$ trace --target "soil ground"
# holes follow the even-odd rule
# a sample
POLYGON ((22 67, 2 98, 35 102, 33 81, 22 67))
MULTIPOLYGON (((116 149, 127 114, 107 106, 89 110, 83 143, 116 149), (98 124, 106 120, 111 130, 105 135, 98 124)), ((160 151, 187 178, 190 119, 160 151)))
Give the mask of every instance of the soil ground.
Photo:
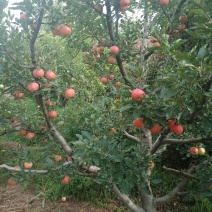
POLYGON ((46 200, 44 209, 42 206, 43 196, 36 198, 33 202, 29 204, 29 202, 35 195, 32 191, 26 190, 18 186, 1 186, 0 189, 0 212, 109 212, 120 211, 115 207, 110 209, 97 207, 98 206, 94 206, 89 203, 85 202, 79 202, 72 200, 64 202, 60 201, 53 203, 48 200, 46 200))

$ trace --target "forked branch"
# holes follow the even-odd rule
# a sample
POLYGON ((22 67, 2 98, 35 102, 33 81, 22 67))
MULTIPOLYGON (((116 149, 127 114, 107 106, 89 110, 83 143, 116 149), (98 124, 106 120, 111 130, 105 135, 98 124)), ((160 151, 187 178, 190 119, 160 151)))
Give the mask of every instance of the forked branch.
POLYGON ((114 194, 115 193, 121 202, 128 208, 132 211, 135 212, 146 212, 143 209, 131 201, 131 199, 126 195, 122 193, 121 192, 115 184, 113 187, 114 194))

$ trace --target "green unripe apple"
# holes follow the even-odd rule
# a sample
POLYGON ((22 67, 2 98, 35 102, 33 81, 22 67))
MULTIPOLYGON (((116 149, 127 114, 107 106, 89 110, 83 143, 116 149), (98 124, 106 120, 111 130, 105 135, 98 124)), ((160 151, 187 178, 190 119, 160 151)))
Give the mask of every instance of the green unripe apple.
POLYGON ((2 84, 0 84, 0 89, 3 89, 4 87, 4 85, 2 84))

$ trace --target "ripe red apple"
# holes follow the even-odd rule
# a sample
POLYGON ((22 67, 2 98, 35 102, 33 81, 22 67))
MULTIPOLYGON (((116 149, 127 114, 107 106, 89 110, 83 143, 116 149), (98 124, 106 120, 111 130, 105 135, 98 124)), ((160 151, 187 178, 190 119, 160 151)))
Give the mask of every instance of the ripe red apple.
POLYGON ((27 132, 26 137, 29 141, 30 140, 34 138, 35 137, 35 133, 31 132, 27 132))
POLYGON ((110 48, 110 52, 113 54, 118 54, 119 50, 119 47, 117 46, 111 46, 110 48))
POLYGON ((54 72, 52 71, 47 71, 45 74, 45 78, 49 80, 51 80, 55 79, 56 76, 54 72))
POLYGON ((46 105, 49 106, 51 106, 51 102, 49 97, 46 101, 46 105))
POLYGON ((112 74, 111 73, 108 77, 109 80, 113 80, 114 79, 114 75, 112 74))
POLYGON ((128 8, 128 5, 124 6, 120 6, 120 10, 121 12, 125 12, 128 8))
POLYGON ((22 129, 18 131, 19 135, 24 136, 27 134, 27 131, 23 129, 22 129))
POLYGON ((137 128, 143 128, 144 127, 143 118, 138 118, 133 121, 133 125, 137 128))
POLYGON ((25 13, 21 13, 20 16, 20 20, 26 20, 26 16, 27 17, 25 13))
POLYGON ((170 126, 170 131, 176 134, 182 134, 184 130, 183 126, 180 124, 176 124, 176 123, 170 126))
POLYGON ((180 31, 184 31, 186 27, 186 25, 184 24, 180 24, 179 29, 180 31))
POLYGON ((24 162, 24 168, 28 169, 32 168, 33 164, 32 162, 24 162))
POLYGON ((137 88, 133 90, 132 89, 131 96, 132 100, 137 102, 141 102, 144 98, 145 92, 142 90, 138 88, 137 88))
POLYGON ((49 113, 49 118, 56 118, 57 116, 57 112, 55 111, 49 111, 48 115, 49 113))
POLYGON ((70 181, 70 177, 66 175, 65 175, 63 180, 61 181, 63 185, 64 184, 68 184, 70 181))
POLYGON ((45 73, 43 69, 39 69, 38 68, 34 69, 32 73, 35 78, 39 78, 38 79, 43 77, 45 73))
POLYGON ((11 179, 13 178, 9 178, 7 182, 8 185, 12 186, 16 186, 17 184, 17 182, 13 180, 11 179))
POLYGON ((162 6, 165 6, 169 4, 169 0, 159 0, 159 4, 162 6))
POLYGON ((67 98, 73 98, 75 95, 75 90, 72 88, 68 89, 67 88, 64 92, 64 97, 67 98))
POLYGON ((116 82, 115 85, 116 87, 120 87, 121 86, 121 82, 116 82))
POLYGON ((198 148, 196 147, 191 147, 189 150, 190 154, 193 155, 198 155, 198 148))
POLYGON ((52 30, 52 34, 55 35, 60 35, 60 24, 56 24, 52 30))
POLYGON ((100 80, 103 84, 107 83, 107 78, 105 77, 101 77, 100 80))
POLYGON ((24 92, 23 94, 20 90, 16 90, 15 93, 15 97, 18 98, 23 98, 24 96, 24 92))
POLYGON ((179 30, 174 30, 173 34, 171 35, 175 38, 178 38, 180 35, 179 30))
POLYGON ((155 123, 151 129, 150 128, 150 132, 151 132, 155 134, 159 133, 161 131, 161 127, 160 127, 159 123, 155 123))
POLYGON ((176 123, 173 119, 169 119, 167 122, 168 127, 170 127, 176 123))
POLYGON ((205 153, 205 148, 202 147, 198 149, 198 154, 200 155, 204 155, 205 153))
POLYGON ((70 35, 72 31, 71 28, 63 24, 61 24, 59 30, 59 35, 64 36, 69 36, 70 35))
POLYGON ((111 64, 115 64, 116 63, 116 59, 112 56, 110 56, 107 60, 108 63, 111 64))
POLYGON ((125 6, 130 4, 130 0, 120 0, 120 4, 121 6, 125 6))
POLYGON ((28 84, 27 87, 27 89, 30 90, 28 91, 32 93, 37 91, 38 89, 39 91, 40 85, 36 82, 32 82, 28 84))

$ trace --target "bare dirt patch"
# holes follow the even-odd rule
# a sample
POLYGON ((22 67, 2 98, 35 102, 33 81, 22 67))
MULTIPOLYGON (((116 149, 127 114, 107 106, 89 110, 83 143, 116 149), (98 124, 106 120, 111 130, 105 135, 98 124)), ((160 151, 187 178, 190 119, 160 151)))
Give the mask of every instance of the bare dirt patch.
POLYGON ((108 212, 121 211, 115 206, 110 209, 97 207, 90 204, 90 203, 71 200, 65 202, 59 201, 57 203, 53 203, 50 201, 45 199, 45 205, 44 209, 42 206, 42 202, 44 198, 44 196, 37 197, 30 205, 29 202, 35 195, 32 191, 26 190, 25 190, 19 186, 1 186, 0 189, 0 212, 89 212, 108 212))

